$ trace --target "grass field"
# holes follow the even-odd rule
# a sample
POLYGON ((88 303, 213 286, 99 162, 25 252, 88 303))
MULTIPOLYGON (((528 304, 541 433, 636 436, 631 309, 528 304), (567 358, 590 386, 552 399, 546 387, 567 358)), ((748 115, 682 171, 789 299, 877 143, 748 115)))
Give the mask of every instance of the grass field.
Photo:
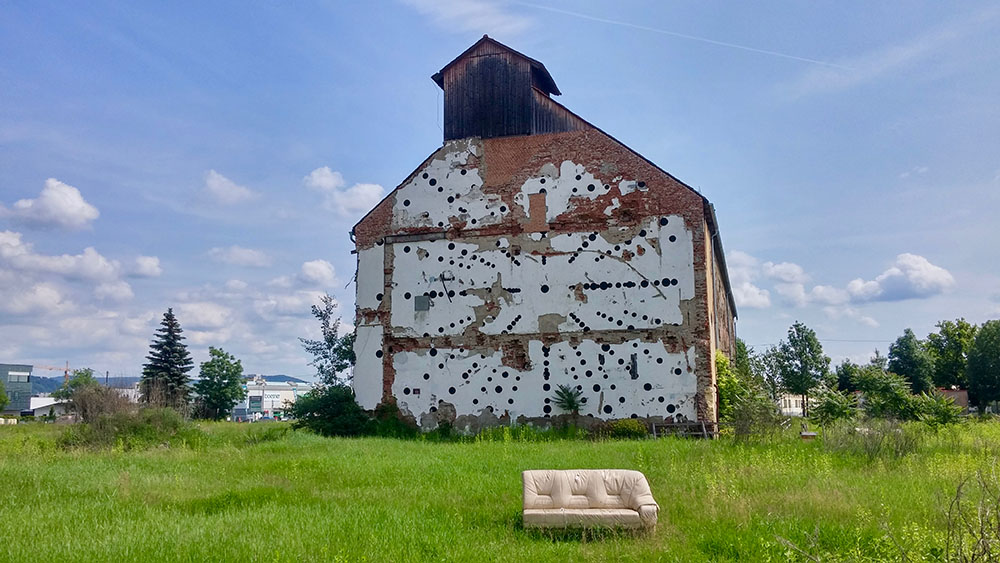
POLYGON ((384 439, 329 439, 294 431, 270 441, 259 440, 261 425, 203 424, 204 435, 186 445, 139 451, 62 450, 55 443, 60 427, 36 424, 0 427, 0 556, 1 561, 417 561, 574 561, 581 560, 694 561, 717 560, 782 561, 803 557, 779 538, 825 560, 897 560, 903 545, 910 558, 936 560, 944 545, 944 511, 961 477, 994 463, 1000 447, 1000 425, 979 423, 925 436, 918 451, 896 461, 832 452, 820 442, 804 443, 791 436, 754 444, 676 439, 595 442, 580 440, 541 442, 500 441, 455 443, 384 439), (625 468, 643 470, 661 507, 660 523, 654 534, 550 535, 520 528, 520 471, 531 468, 625 468))

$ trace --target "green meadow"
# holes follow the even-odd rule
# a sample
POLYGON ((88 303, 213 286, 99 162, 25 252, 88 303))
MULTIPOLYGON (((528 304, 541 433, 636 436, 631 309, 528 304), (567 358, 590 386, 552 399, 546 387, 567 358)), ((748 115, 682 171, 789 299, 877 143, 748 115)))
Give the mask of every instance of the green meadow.
POLYGON ((99 450, 61 447, 59 437, 66 427, 36 424, 0 427, 0 560, 5 561, 633 561, 943 560, 947 534, 946 511, 960 480, 994 464, 1000 451, 1000 424, 972 423, 936 432, 914 427, 919 439, 914 451, 900 457, 870 455, 788 435, 743 444, 728 437, 711 441, 675 438, 620 441, 558 440, 538 441, 538 434, 499 431, 488 440, 442 441, 376 438, 334 439, 288 430, 284 426, 209 423, 167 445, 131 450, 118 446, 99 450), (645 472, 662 509, 655 533, 635 535, 626 532, 548 533, 521 529, 520 471, 533 468, 628 468, 645 472))

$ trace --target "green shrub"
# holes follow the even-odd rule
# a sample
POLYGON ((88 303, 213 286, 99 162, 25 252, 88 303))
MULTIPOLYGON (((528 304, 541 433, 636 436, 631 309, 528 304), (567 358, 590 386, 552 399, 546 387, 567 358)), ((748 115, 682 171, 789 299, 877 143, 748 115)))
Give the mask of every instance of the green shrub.
POLYGON ((641 439, 648 437, 648 431, 645 424, 636 419, 629 418, 610 421, 602 428, 601 437, 613 439, 641 439))
POLYGON ((413 438, 419 434, 419 429, 413 424, 403 419, 401 412, 394 401, 378 403, 374 411, 374 434, 381 437, 402 438, 413 438))
POLYGON ((824 429, 822 440, 824 448, 831 451, 866 457, 869 461, 880 460, 897 460, 918 450, 923 438, 918 426, 902 424, 896 420, 876 419, 869 419, 861 422, 842 421, 824 429))
POLYGON ((787 418, 782 415, 774 401, 766 395, 760 392, 752 392, 734 398, 730 417, 728 421, 736 438, 741 440, 753 436, 766 437, 771 436, 781 431, 787 418))
POLYGON ((287 435, 289 428, 286 426, 264 426, 262 431, 256 427, 259 425, 254 425, 243 438, 246 445, 251 446, 263 443, 277 441, 284 439, 287 435))
POLYGON ((919 412, 918 419, 935 431, 942 427, 959 423, 962 419, 962 408, 955 404, 954 400, 935 390, 932 394, 923 394, 915 399, 919 412))
POLYGON ((857 401, 853 394, 846 393, 828 388, 822 388, 814 397, 811 402, 809 419, 820 426, 825 427, 842 420, 851 420, 855 418, 858 412, 857 401))
POLYGON ((861 370, 856 374, 855 381, 856 386, 863 394, 863 403, 862 407, 866 415, 871 418, 892 419, 903 421, 916 420, 919 410, 916 397, 911 394, 909 382, 901 376, 890 372, 885 372, 872 365, 861 370))
POLYGON ((91 423, 82 423, 68 427, 60 436, 57 441, 59 445, 65 448, 114 448, 124 450, 133 450, 166 445, 197 445, 204 441, 204 433, 186 420, 175 410, 168 408, 147 408, 134 413, 124 412, 100 416, 91 423))
POLYGON ((293 428, 308 430, 327 437, 336 436, 350 437, 371 434, 375 428, 375 423, 357 403, 352 389, 346 385, 322 385, 299 397, 289 411, 296 419, 293 423, 293 428))

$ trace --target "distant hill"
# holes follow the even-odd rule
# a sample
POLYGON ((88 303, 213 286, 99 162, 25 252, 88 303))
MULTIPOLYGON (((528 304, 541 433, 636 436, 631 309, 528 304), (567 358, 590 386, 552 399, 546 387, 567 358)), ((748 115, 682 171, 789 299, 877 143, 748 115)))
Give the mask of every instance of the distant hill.
MULTIPOLYGON (((62 376, 54 377, 49 377, 32 375, 31 380, 32 385, 31 390, 32 395, 36 395, 44 393, 51 393, 57 390, 62 386, 64 379, 62 376)), ((107 381, 108 386, 114 388, 131 388, 139 381, 139 377, 110 377, 107 381)), ((101 384, 105 383, 104 377, 96 377, 101 384)))
POLYGON ((43 393, 51 393, 59 389, 63 383, 63 377, 45 377, 32 375, 31 380, 31 391, 32 395, 37 395, 43 393))

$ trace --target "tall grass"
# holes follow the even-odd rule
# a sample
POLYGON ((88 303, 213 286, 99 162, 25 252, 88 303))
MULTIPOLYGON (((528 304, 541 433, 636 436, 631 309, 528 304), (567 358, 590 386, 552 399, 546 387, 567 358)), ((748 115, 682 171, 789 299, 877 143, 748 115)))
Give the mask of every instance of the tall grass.
POLYGON ((148 449, 63 449, 55 444, 63 428, 42 424, 0 426, 0 560, 119 561, 265 560, 290 561, 523 561, 674 561, 899 560, 903 544, 910 560, 940 560, 947 540, 946 509, 958 483, 999 456, 1000 425, 976 424, 921 436, 915 450, 893 459, 830 449, 821 442, 803 442, 791 434, 757 441, 666 439, 615 441, 569 439, 524 428, 500 429, 464 441, 323 438, 273 425, 198 424, 203 439, 148 449), (650 536, 610 535, 595 538, 528 533, 520 527, 521 470, 541 468, 622 468, 643 470, 661 507, 661 523, 650 536))

